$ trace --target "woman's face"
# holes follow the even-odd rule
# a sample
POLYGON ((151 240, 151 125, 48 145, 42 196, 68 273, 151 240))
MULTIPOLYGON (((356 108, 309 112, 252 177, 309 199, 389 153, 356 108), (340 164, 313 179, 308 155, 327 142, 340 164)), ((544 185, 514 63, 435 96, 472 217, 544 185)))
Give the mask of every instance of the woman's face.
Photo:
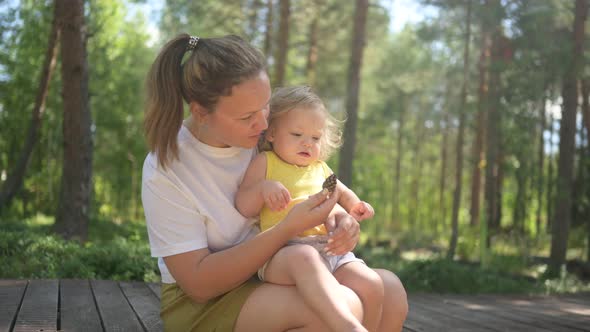
POLYGON ((220 97, 217 104, 215 111, 207 114, 203 116, 204 120, 199 131, 199 139, 209 145, 217 147, 228 147, 232 146, 246 148, 252 148, 256 146, 261 135, 268 125, 267 120, 269 113, 269 102, 271 95, 271 90, 268 75, 262 70, 257 76, 233 87, 230 95, 220 97))

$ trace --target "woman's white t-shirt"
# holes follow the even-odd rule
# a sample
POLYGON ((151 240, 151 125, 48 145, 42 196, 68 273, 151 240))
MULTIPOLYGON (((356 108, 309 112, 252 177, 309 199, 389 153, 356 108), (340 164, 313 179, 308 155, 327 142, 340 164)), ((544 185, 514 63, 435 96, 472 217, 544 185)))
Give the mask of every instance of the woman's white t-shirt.
POLYGON ((246 149, 234 147, 224 148, 215 148, 200 142, 182 125, 178 137, 179 158, 169 163, 164 171, 157 161, 157 156, 153 153, 148 154, 144 162, 142 180, 142 202, 144 208, 152 256, 157 257, 163 283, 174 283, 175 279, 170 274, 162 258, 168 256, 204 248, 208 248, 213 252, 231 247, 255 235, 258 231, 257 220, 242 216, 235 207, 234 200, 239 185, 249 164, 255 153, 255 149, 246 149))

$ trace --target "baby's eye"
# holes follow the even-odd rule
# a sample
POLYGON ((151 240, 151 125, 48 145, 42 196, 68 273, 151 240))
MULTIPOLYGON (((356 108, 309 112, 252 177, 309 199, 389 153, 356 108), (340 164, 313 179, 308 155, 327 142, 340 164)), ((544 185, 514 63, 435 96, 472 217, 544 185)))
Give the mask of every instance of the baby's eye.
POLYGON ((296 137, 299 137, 303 135, 299 133, 292 133, 290 134, 296 137))
POLYGON ((250 115, 243 118, 240 118, 240 120, 242 120, 246 121, 251 119, 253 115, 254 114, 250 114, 250 115))
POLYGON ((315 141, 319 141, 320 139, 320 137, 316 136, 315 136, 311 138, 315 141))

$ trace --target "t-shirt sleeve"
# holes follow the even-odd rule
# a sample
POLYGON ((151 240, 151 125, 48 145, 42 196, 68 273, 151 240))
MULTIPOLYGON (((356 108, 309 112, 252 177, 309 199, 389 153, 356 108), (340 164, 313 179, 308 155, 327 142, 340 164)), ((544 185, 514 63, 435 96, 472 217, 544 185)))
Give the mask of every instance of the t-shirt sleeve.
POLYGON ((208 247, 206 224, 206 217, 201 215, 182 190, 162 172, 146 162, 143 169, 142 192, 142 199, 146 220, 152 257, 164 257, 208 247))

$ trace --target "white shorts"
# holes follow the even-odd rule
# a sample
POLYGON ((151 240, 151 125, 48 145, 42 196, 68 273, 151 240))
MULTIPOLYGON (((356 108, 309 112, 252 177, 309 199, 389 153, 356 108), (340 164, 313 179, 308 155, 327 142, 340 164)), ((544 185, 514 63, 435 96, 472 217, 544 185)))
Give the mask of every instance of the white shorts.
MULTIPOLYGON (((328 237, 327 235, 318 235, 316 236, 298 237, 291 240, 286 245, 298 245, 302 244, 309 245, 315 248, 321 256, 324 263, 328 270, 332 273, 345 264, 352 262, 360 262, 366 264, 363 260, 356 257, 352 251, 342 255, 327 255, 323 249, 327 243, 328 237)), ((258 271, 258 276, 260 280, 264 281, 264 274, 269 261, 269 259, 258 271)))

